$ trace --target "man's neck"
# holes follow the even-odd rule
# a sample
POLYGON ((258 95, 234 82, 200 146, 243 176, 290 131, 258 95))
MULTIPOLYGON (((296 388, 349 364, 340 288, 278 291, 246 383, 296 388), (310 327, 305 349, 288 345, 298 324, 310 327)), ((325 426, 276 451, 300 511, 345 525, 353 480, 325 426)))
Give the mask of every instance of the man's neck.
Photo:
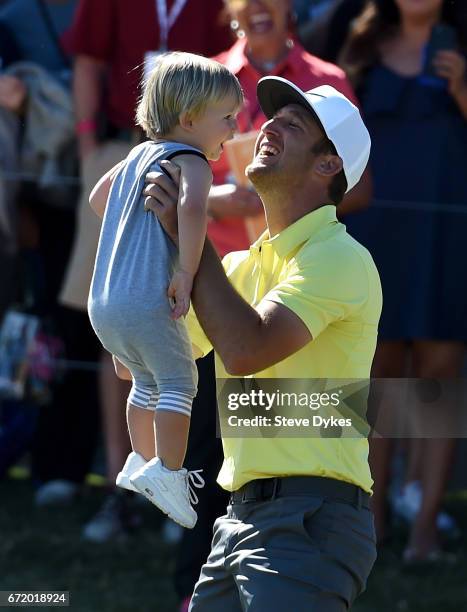
POLYGON ((308 189, 292 194, 276 193, 259 194, 264 204, 266 219, 270 238, 278 234, 301 218, 328 203, 324 194, 320 197, 314 197, 308 189))

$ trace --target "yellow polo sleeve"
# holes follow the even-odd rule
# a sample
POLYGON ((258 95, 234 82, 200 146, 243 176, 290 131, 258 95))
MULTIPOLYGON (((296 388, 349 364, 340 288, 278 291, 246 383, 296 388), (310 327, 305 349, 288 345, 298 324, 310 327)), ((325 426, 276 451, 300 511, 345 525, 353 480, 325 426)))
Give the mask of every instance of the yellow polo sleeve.
POLYGON ((333 241, 331 249, 325 243, 305 247, 303 253, 299 253, 291 262, 287 273, 280 281, 263 299, 281 304, 293 311, 306 325, 314 340, 330 325, 336 321, 352 319, 352 314, 356 314, 358 310, 365 307, 369 297, 369 284, 367 268, 361 255, 355 248, 344 243, 340 244, 333 241))

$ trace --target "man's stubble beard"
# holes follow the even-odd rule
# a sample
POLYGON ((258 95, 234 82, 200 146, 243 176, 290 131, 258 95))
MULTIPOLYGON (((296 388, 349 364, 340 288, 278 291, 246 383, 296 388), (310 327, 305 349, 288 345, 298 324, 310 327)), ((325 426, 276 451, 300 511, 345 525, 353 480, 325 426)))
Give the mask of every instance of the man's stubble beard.
POLYGON ((246 169, 246 175, 259 195, 266 195, 273 193, 281 193, 287 194, 292 186, 297 180, 300 181, 299 172, 295 172, 290 169, 286 170, 282 168, 261 166, 259 168, 252 163, 246 169))
POLYGON ((253 163, 246 167, 246 175, 255 188, 258 194, 267 193, 274 189, 275 190, 284 183, 284 178, 281 172, 277 172, 276 168, 262 167, 257 167, 253 163))

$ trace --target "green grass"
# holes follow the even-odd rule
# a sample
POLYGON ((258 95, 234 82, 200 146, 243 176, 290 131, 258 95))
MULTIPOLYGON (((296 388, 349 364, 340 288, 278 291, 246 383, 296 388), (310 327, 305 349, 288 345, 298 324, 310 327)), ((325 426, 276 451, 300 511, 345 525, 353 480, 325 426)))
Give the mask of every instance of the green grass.
MULTIPOLYGON (((71 609, 78 612, 176 612, 177 601, 172 588, 171 577, 174 561, 174 550, 162 542, 158 532, 161 517, 151 507, 143 508, 144 524, 128 541, 97 545, 83 542, 80 537, 81 526, 99 506, 104 492, 96 487, 89 487, 87 491, 71 508, 37 509, 32 502, 33 492, 29 480, 7 480, 0 483, 0 590, 69 590, 71 594, 71 609)), ((458 561, 453 565, 406 569, 399 562, 404 543, 404 534, 398 533, 392 544, 382 551, 370 579, 367 591, 354 606, 353 612, 467 612, 467 556, 464 552, 466 543, 464 538, 452 545, 450 549, 458 554, 458 561)), ((467 534, 467 495, 463 493, 450 497, 448 506, 467 534)))
POLYGON ((71 608, 78 612, 174 612, 177 608, 170 576, 173 567, 174 551, 162 542, 158 532, 160 518, 158 513, 151 508, 142 508, 145 524, 125 542, 113 542, 103 545, 84 542, 80 536, 82 526, 98 508, 103 496, 103 491, 96 488, 90 488, 88 493, 70 507, 40 509, 34 507, 32 489, 29 481, 11 481, 0 482, 0 590, 70 590, 71 608))
POLYGON ((387 545, 380 550, 377 561, 369 580, 367 590, 352 608, 353 612, 467 612, 467 557, 466 553, 467 517, 467 492, 462 491, 449 495, 446 505, 446 510, 455 517, 461 529, 462 535, 458 541, 445 543, 445 549, 456 557, 454 563, 438 563, 430 565, 406 566, 400 561, 407 541, 407 534, 404 530, 394 531, 390 547, 387 545))

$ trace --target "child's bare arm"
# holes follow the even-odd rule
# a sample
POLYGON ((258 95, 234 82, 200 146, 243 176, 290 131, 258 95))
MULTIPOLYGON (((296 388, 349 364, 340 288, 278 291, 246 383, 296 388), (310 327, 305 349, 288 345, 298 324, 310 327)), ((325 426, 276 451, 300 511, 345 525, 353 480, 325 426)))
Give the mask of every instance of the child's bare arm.
POLYGON ((212 180, 212 172, 206 161, 199 157, 191 155, 181 155, 176 157, 174 161, 180 168, 180 188, 177 208, 179 241, 179 268, 174 274, 168 290, 168 296, 174 299, 175 303, 171 316, 176 319, 188 313, 193 280, 198 268, 205 239, 207 224, 207 200, 212 180))
POLYGON ((122 162, 119 162, 100 179, 91 192, 89 199, 90 206, 98 216, 102 218, 104 215, 111 186, 117 172, 122 162))
POLYGON ((196 155, 179 155, 172 160, 181 168, 179 197, 177 210, 178 214, 179 249, 180 270, 194 277, 198 268, 205 239, 207 226, 207 201, 212 181, 212 170, 206 161, 196 155))

